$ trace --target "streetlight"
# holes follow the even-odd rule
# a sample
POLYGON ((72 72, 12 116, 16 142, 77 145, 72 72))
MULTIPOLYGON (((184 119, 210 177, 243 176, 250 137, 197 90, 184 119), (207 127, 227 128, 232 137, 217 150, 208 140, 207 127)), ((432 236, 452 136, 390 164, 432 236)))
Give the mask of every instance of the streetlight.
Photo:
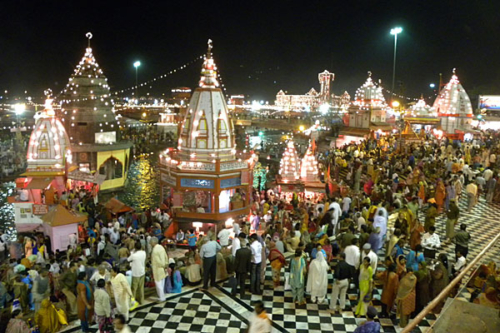
POLYGON ((435 87, 435 84, 433 83, 432 83, 428 86, 432 89, 436 88, 435 87))
POLYGON ((396 66, 396 58, 397 42, 397 38, 398 34, 402 32, 404 30, 400 27, 396 27, 396 28, 391 29, 390 34, 393 35, 394 35, 394 48, 393 67, 392 87, 391 94, 391 101, 394 95, 395 76, 396 66))
POLYGON ((19 117, 23 112, 24 114, 25 108, 26 110, 26 105, 23 103, 19 103, 14 105, 14 109, 16 116, 16 124, 19 130, 20 130, 21 127, 19 121, 19 117))
POLYGON ((136 79, 135 90, 136 90, 135 92, 137 100, 138 102, 138 68, 141 64, 141 62, 139 61, 135 61, 133 65, 135 67, 136 75, 136 79))

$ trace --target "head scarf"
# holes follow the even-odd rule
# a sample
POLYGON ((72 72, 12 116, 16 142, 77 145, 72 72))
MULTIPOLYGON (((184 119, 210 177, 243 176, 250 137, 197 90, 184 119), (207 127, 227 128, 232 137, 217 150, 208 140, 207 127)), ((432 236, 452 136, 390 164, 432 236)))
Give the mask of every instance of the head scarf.
POLYGON ((399 284, 399 286, 397 294, 397 299, 400 300, 406 299, 411 293, 415 288, 417 280, 416 276, 411 273, 407 273, 401 280, 399 284))

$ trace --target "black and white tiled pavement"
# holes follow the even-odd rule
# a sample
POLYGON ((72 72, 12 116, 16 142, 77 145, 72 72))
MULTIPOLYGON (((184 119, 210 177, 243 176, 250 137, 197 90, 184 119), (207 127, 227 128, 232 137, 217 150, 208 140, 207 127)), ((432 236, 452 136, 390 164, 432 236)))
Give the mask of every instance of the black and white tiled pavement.
MULTIPOLYGON (((362 319, 354 318, 353 309, 357 302, 357 296, 353 290, 348 291, 348 300, 345 312, 333 315, 328 310, 328 304, 316 304, 310 303, 300 306, 293 304, 291 292, 283 290, 283 286, 274 289, 270 267, 268 267, 262 296, 248 294, 242 299, 231 296, 227 282, 223 282, 216 288, 211 288, 207 291, 201 291, 197 288, 186 289, 180 294, 171 295, 164 304, 154 302, 140 307, 131 313, 130 326, 133 332, 141 333, 174 332, 243 332, 247 327, 249 317, 253 310, 252 306, 255 301, 262 300, 273 323, 273 332, 307 333, 326 332, 353 332, 362 319)), ((469 259, 474 258, 494 236, 500 232, 500 206, 485 204, 483 197, 470 214, 466 212, 466 203, 462 200, 459 205, 462 211, 459 223, 466 223, 472 238, 469 248, 469 259)), ((382 332, 401 332, 397 320, 381 319, 382 332)), ((426 332, 436 319, 435 315, 429 314, 413 332, 426 332)), ((436 219, 437 232, 444 240, 446 217, 442 215, 436 219)), ((487 262, 497 259, 500 253, 499 243, 485 257, 481 262, 487 262)), ((447 254, 452 264, 454 260, 454 244, 443 244, 441 251, 447 254)), ((373 304, 380 312, 380 289, 375 289, 373 304)), ((459 295, 458 299, 466 300, 470 295, 468 290, 464 288, 459 295)), ((329 297, 333 280, 330 273, 328 296, 329 297)))

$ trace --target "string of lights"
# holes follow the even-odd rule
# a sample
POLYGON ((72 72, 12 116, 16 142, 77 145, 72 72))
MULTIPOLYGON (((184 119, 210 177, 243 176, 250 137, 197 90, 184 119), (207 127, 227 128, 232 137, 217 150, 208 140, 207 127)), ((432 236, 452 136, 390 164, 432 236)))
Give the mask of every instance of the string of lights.
MULTIPOLYGON (((391 95, 399 98, 408 100, 409 101, 419 101, 421 98, 408 97, 406 96, 391 92, 389 89, 384 89, 385 91, 386 92, 391 95)), ((435 93, 433 94, 423 98, 427 100, 435 97, 439 94, 435 93)))
POLYGON ((201 55, 182 65, 163 74, 149 80, 145 81, 141 83, 136 86, 136 85, 123 89, 115 91, 115 95, 117 95, 128 91, 132 91, 136 89, 138 87, 142 87, 153 84, 155 82, 168 77, 184 69, 185 69, 191 65, 198 62, 200 60, 204 59, 205 55, 201 55))

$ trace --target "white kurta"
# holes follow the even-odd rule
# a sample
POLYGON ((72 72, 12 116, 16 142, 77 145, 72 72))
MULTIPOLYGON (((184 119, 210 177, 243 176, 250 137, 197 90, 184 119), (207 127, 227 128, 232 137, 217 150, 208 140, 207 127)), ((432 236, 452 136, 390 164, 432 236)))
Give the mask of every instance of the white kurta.
POLYGON ((128 320, 129 314, 130 304, 130 300, 132 296, 132 292, 127 280, 125 276, 121 273, 120 273, 110 280, 113 288, 113 292, 116 304, 117 313, 118 312, 124 315, 126 320, 128 320))
POLYGON ((328 280, 327 273, 329 268, 328 264, 325 259, 323 254, 320 250, 316 255, 316 259, 312 260, 310 264, 309 269, 307 285, 306 291, 311 294, 311 297, 317 297, 321 299, 325 297, 327 293, 328 284, 328 280))
POLYGON ((155 282, 158 282, 164 279, 167 275, 164 268, 168 267, 169 259, 167 254, 163 246, 158 244, 153 247, 151 257, 152 266, 153 274, 155 282))

